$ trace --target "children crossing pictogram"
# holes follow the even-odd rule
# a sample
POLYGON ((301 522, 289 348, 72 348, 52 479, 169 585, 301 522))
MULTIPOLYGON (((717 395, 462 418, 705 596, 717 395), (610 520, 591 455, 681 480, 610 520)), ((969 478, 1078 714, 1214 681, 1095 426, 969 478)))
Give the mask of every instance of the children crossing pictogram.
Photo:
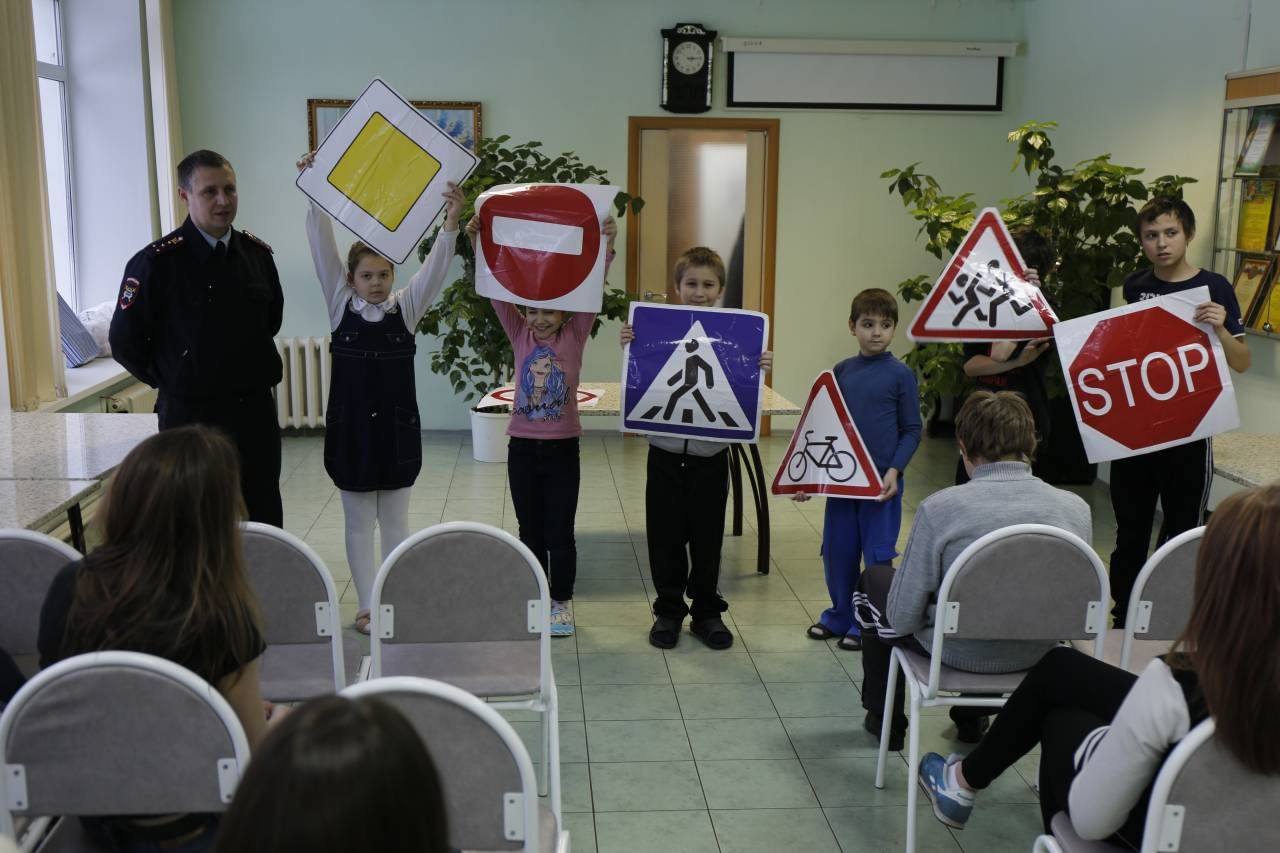
POLYGON ((773 480, 771 491, 775 494, 821 494, 833 497, 872 499, 880 497, 883 486, 878 472, 872 463, 850 414, 833 372, 829 370, 820 374, 813 385, 799 422, 773 480))
POLYGON ((708 335, 700 322, 695 322, 680 345, 675 348, 655 380, 628 413, 628 420, 658 423, 678 423, 684 426, 742 428, 747 424, 747 417, 733 395, 722 393, 729 389, 729 382, 724 369, 715 353, 708 335))
POLYGON ((1048 336, 1057 318, 1038 287, 1028 277, 1025 265, 997 210, 988 208, 981 211, 972 227, 934 285, 907 333, 912 341, 988 341, 1025 339, 1048 336))

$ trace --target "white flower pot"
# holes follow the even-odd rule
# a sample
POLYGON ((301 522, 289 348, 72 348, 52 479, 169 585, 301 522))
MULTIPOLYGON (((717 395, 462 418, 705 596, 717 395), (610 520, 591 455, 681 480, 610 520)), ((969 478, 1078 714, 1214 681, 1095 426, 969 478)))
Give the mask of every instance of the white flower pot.
POLYGON ((490 462, 503 463, 507 462, 508 442, 506 432, 511 416, 509 412, 488 413, 470 410, 473 457, 477 462, 490 462))

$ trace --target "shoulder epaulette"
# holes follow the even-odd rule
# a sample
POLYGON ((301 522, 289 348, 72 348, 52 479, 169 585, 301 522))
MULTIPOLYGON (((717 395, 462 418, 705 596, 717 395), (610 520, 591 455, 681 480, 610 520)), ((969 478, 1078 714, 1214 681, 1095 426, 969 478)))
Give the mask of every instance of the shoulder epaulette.
POLYGON ((171 234, 149 245, 147 249, 150 254, 159 255, 173 250, 181 246, 184 242, 184 236, 180 234, 171 234))
POLYGON ((257 244, 268 252, 273 254, 273 250, 272 247, 260 238, 248 231, 241 229, 240 233, 245 237, 257 244))

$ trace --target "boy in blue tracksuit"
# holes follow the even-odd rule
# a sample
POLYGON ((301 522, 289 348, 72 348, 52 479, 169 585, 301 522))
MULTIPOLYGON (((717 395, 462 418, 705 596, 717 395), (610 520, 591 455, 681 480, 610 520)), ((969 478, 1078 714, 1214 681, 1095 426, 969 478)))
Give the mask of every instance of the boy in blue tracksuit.
MULTIPOLYGON (((879 288, 862 291, 852 301, 849 327, 859 346, 859 354, 835 364, 833 371, 854 422, 883 481, 883 491, 876 501, 828 497, 825 510, 822 551, 826 581, 832 604, 806 634, 817 641, 839 637, 839 648, 854 652, 861 648, 860 632, 854 616, 853 596, 860 573, 860 565, 890 564, 897 555, 896 545, 900 530, 903 486, 902 473, 919 444, 922 424, 915 373, 888 351, 897 327, 898 307, 892 294, 879 288)), ((808 495, 798 495, 797 500, 808 500, 808 495)))

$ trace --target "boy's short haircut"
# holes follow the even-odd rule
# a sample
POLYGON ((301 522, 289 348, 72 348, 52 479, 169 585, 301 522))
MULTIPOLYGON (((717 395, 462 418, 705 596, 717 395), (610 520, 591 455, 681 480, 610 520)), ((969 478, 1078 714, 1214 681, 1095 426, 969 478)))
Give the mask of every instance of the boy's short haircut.
POLYGON ((963 446, 970 461, 992 462, 1016 458, 1030 464, 1034 456, 1037 442, 1035 422, 1028 404, 1021 394, 1011 391, 992 392, 983 390, 972 393, 965 401, 955 419, 956 438, 963 446))
POLYGON ((724 261, 718 253, 706 246, 696 246, 687 250, 676 260, 673 271, 674 282, 678 285, 687 269, 697 266, 710 268, 715 274, 722 289, 726 281, 726 269, 724 261))
POLYGON ((896 325, 898 321, 898 306, 895 298, 889 291, 879 288, 870 288, 862 291, 855 296, 851 303, 850 316, 850 323, 856 323, 859 317, 864 316, 878 317, 890 319, 896 325))
POLYGON ((1053 249, 1048 239, 1041 233, 1028 226, 1019 226, 1010 230, 1010 234, 1023 260, 1043 278, 1056 264, 1056 257, 1053 249))
POLYGON ((1180 223, 1188 238, 1194 237, 1196 228, 1195 215, 1189 205, 1183 200, 1165 196, 1157 196, 1146 203, 1137 214, 1137 230, 1140 236, 1144 224, 1153 222, 1159 217, 1166 214, 1174 216, 1180 223))
POLYGON ((191 189, 193 175, 197 168, 214 168, 231 167, 229 161, 224 157, 216 152, 206 149, 199 149, 187 155, 178 165, 176 170, 178 182, 181 187, 187 190, 191 189))

